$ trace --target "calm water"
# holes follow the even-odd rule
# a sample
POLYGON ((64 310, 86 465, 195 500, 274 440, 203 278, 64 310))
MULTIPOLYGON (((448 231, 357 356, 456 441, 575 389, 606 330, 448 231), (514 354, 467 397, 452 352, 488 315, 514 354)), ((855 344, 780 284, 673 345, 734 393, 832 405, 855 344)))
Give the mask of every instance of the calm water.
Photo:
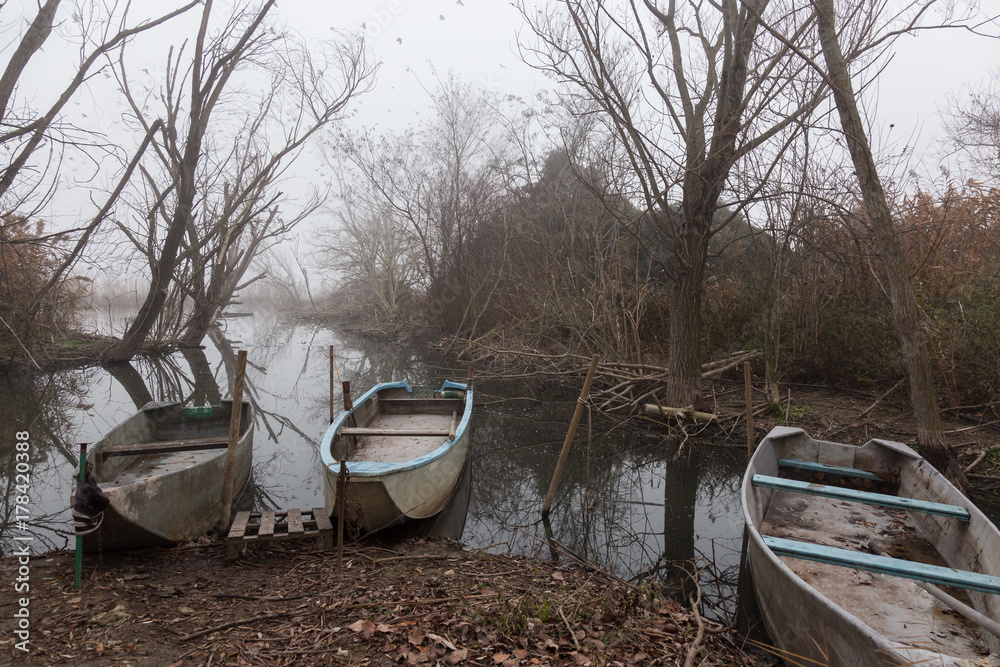
MULTIPOLYGON (((318 446, 329 420, 329 345, 333 345, 340 378, 351 381, 356 396, 381 380, 405 379, 416 385, 439 385, 443 379, 463 379, 465 370, 447 370, 448 363, 396 345, 351 339, 323 327, 287 323, 271 313, 230 321, 223 334, 205 340, 205 349, 188 350, 154 360, 142 359, 111 371, 93 368, 14 379, 0 376, 0 488, 4 505, 0 526, 0 549, 9 554, 17 537, 31 536, 34 552, 73 548, 68 496, 77 464, 77 443, 94 441, 149 400, 182 400, 192 405, 213 403, 229 395, 237 349, 248 350, 247 398, 255 405, 256 425, 252 501, 257 508, 308 508, 324 506, 318 446), (27 531, 16 523, 15 441, 22 431, 30 433, 30 479, 27 531)), ((546 527, 539 514, 573 409, 578 388, 483 382, 478 383, 470 453, 471 493, 462 542, 472 548, 566 558, 546 540, 547 535, 560 546, 633 581, 675 581, 679 573, 669 563, 699 557, 705 568, 702 580, 725 599, 735 582, 742 529, 738 490, 746 455, 742 449, 703 445, 691 462, 673 463, 659 433, 639 434, 583 418, 546 527)), ((90 328, 108 330, 108 317, 95 315, 90 328)))

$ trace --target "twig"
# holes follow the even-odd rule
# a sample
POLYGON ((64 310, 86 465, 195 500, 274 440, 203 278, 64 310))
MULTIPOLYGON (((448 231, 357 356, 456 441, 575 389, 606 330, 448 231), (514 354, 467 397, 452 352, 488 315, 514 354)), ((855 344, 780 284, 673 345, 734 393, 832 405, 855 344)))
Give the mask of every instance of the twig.
POLYGON ((903 385, 907 378, 904 377, 898 381, 895 385, 876 399, 868 408, 861 412, 858 418, 860 419, 865 417, 873 411, 875 407, 879 405, 887 396, 903 385))
POLYGON ((562 607, 559 607, 558 610, 567 630, 572 638, 575 646, 578 652, 582 650, 578 640, 571 626, 563 612, 562 607))
POLYGON ((688 648, 684 664, 684 667, 692 667, 697 654, 701 647, 705 632, 705 626, 699 610, 701 599, 701 589, 697 579, 697 569, 695 573, 692 577, 696 592, 696 596, 691 601, 691 609, 697 624, 698 629, 695 638, 688 648))
POLYGON ((976 466, 984 460, 989 450, 984 448, 979 454, 977 458, 962 471, 966 474, 970 473, 976 466))
POLYGON ((959 433, 976 430, 981 428, 993 426, 1000 424, 1000 422, 986 422, 988 423, 977 424, 972 426, 956 429, 944 431, 945 434, 952 434, 959 433))
POLYGON ((302 612, 294 611, 285 612, 261 615, 254 617, 232 621, 182 636, 179 641, 185 641, 203 636, 221 630, 236 626, 263 620, 285 617, 302 612))
POLYGON ((37 370, 41 371, 41 368, 18 336, 15 330, 0 316, 0 321, 9 329, 17 342, 36 368, 37 370))
POLYGON ((373 564, 378 564, 396 561, 411 560, 436 560, 440 559, 449 560, 463 560, 462 556, 447 554, 420 555, 407 555, 375 559, 371 560, 373 564))

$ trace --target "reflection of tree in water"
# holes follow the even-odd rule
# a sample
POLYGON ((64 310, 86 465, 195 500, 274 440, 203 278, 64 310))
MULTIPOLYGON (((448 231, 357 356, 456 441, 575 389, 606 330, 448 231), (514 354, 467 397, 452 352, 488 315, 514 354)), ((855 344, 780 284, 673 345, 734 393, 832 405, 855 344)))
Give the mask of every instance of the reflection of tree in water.
MULTIPOLYGON (((739 526, 729 524, 739 516, 738 485, 741 460, 718 448, 700 451, 692 462, 671 463, 672 450, 641 435, 609 432, 605 423, 593 431, 588 481, 586 419, 578 433, 560 483, 550 518, 554 539, 569 550, 602 566, 614 573, 637 582, 655 581, 669 588, 688 578, 692 567, 680 568, 680 564, 700 556, 711 566, 704 571, 702 585, 713 592, 720 589, 713 577, 718 571, 726 585, 732 572, 712 566, 715 554, 698 554, 695 547, 699 525, 721 521, 718 528, 727 541, 731 536, 738 550, 739 526)), ((573 405, 555 406, 550 404, 530 409, 480 409, 474 424, 472 457, 474 490, 466 541, 478 547, 503 544, 513 551, 535 554, 549 550, 540 539, 544 536, 540 513, 573 405)), ((720 551, 734 548, 728 543, 719 545, 720 551)))
POLYGON ((27 527, 36 541, 30 545, 34 552, 67 547, 68 536, 60 532, 63 522, 62 511, 55 513, 42 513, 39 501, 42 497, 65 492, 60 483, 72 476, 78 464, 78 449, 75 443, 70 411, 82 405, 84 389, 98 370, 86 369, 73 373, 0 376, 0 461, 0 554, 9 549, 14 536, 23 536, 24 532, 16 523, 17 470, 16 434, 26 430, 30 435, 28 455, 30 466, 29 498, 27 527))

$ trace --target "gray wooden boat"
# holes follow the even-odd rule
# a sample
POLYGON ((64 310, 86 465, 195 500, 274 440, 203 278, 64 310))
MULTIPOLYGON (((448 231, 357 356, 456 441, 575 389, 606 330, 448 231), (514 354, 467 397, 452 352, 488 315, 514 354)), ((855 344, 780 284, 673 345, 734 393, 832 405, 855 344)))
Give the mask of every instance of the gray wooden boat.
POLYGON ((774 643, 772 649, 790 665, 1000 665, 1000 638, 982 628, 1000 619, 1000 533, 982 512, 911 448, 896 442, 872 440, 860 447, 816 440, 797 428, 776 427, 761 441, 748 466, 741 490, 754 586, 766 628, 774 643))
POLYGON ((465 465, 469 440, 469 423, 472 415, 473 391, 469 384, 446 381, 441 388, 425 397, 416 397, 407 382, 379 383, 356 401, 353 410, 342 412, 328 429, 321 444, 326 510, 333 519, 337 519, 337 482, 342 462, 346 462, 349 479, 347 483, 345 509, 347 521, 366 531, 374 531, 412 519, 424 519, 437 515, 451 498, 465 465))
MULTIPOLYGON (((218 523, 223 487, 232 401, 224 401, 218 406, 185 408, 176 403, 149 403, 90 447, 87 459, 92 465, 94 478, 110 502, 98 529, 84 537, 84 548, 89 551, 126 549, 174 544, 195 539, 208 533, 218 523)), ((243 402, 239 438, 236 451, 235 500, 248 481, 251 469, 253 448, 253 429, 250 404, 243 402)))

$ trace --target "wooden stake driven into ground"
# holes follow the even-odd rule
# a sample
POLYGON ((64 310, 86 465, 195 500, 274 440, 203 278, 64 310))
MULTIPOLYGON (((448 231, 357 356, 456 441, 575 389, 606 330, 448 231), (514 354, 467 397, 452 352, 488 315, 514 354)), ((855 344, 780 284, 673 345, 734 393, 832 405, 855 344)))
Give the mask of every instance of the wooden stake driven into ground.
MULTIPOLYGON (((75 545, 74 589, 80 589, 82 585, 81 581, 82 569, 83 537, 77 534, 75 545)), ((85 481, 87 443, 79 443, 80 449, 78 483, 82 485, 85 481)))
POLYGON ((234 381, 232 410, 230 423, 229 438, 226 460, 223 493, 220 503, 218 530, 223 534, 228 532, 231 509, 236 463, 236 454, 237 444, 240 437, 240 424, 242 408, 242 400, 247 354, 246 350, 240 350, 238 354, 236 372, 234 381))
POLYGON ((594 355, 590 366, 562 449, 542 510, 542 517, 548 516, 560 478, 568 456, 569 450, 582 415, 583 408, 586 403, 599 361, 598 355, 594 355))
POLYGON ((747 441, 748 459, 752 456, 753 452, 754 438, 753 406, 752 399, 751 369, 749 361, 745 361, 744 366, 745 394, 746 398, 747 422, 747 441))
MULTIPOLYGON (((336 504, 338 516, 337 541, 337 569, 343 569, 343 546, 344 526, 346 519, 346 497, 347 475, 346 463, 351 451, 350 442, 346 439, 351 436, 345 436, 345 453, 340 463, 337 482, 337 499, 336 504)), ((342 388, 344 409, 349 412, 348 423, 354 425, 356 421, 353 414, 353 403, 349 381, 342 381, 342 388)))

